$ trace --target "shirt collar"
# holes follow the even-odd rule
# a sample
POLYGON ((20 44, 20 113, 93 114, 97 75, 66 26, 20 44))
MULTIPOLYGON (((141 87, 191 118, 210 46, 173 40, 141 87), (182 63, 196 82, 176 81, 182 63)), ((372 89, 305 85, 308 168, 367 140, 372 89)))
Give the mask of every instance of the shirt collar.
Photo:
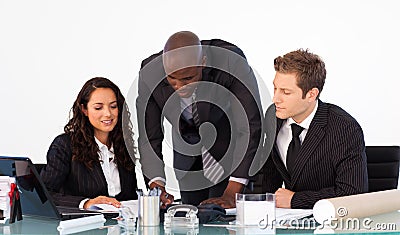
POLYGON ((312 112, 312 113, 308 116, 300 123, 296 123, 292 118, 288 118, 286 124, 286 125, 290 127, 291 124, 295 123, 300 126, 307 130, 308 130, 312 120, 314 117, 318 107, 318 101, 317 101, 315 106, 312 112))
POLYGON ((97 143, 99 150, 100 151, 102 152, 109 151, 113 153, 114 152, 113 150, 113 146, 112 144, 110 149, 108 149, 108 148, 105 144, 101 143, 95 136, 94 139, 95 137, 95 142, 97 143))

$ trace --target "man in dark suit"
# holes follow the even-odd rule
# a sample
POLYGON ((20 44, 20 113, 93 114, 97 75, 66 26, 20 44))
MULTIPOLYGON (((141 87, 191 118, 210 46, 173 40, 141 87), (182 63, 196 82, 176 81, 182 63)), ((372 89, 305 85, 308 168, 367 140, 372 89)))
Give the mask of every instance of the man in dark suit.
POLYGON ((173 34, 167 41, 163 51, 153 55, 143 61, 139 77, 139 83, 137 103, 137 110, 139 130, 139 153, 145 179, 151 189, 157 186, 162 189, 161 201, 165 204, 171 203, 174 199, 165 192, 165 176, 162 149, 162 142, 164 138, 163 121, 165 117, 172 124, 173 160, 175 174, 178 180, 183 203, 197 205, 201 203, 216 203, 227 208, 235 206, 235 193, 241 192, 249 180, 249 169, 261 143, 261 121, 262 113, 256 79, 242 51, 233 44, 217 39, 200 41, 198 37, 191 32, 185 31, 173 34))
POLYGON ((325 103, 319 100, 320 92, 322 91, 326 76, 325 64, 318 56, 301 49, 287 54, 274 60, 276 74, 273 82, 274 86, 274 95, 273 99, 274 105, 269 107, 276 110, 277 124, 275 143, 269 158, 264 166, 263 191, 267 192, 276 193, 276 207, 291 208, 312 208, 317 200, 366 192, 368 188, 367 181, 367 170, 364 137, 361 127, 353 117, 336 105, 325 103))

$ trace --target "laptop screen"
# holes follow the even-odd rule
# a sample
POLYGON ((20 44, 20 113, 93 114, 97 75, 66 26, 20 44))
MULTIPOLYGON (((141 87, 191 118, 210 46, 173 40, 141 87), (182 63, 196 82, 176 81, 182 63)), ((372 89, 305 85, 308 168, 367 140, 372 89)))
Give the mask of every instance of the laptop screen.
POLYGON ((60 215, 49 193, 41 180, 39 175, 30 159, 26 157, 8 157, 0 156, 0 175, 15 177, 20 194, 21 207, 23 215, 31 215, 47 217, 58 219, 60 219, 60 215))

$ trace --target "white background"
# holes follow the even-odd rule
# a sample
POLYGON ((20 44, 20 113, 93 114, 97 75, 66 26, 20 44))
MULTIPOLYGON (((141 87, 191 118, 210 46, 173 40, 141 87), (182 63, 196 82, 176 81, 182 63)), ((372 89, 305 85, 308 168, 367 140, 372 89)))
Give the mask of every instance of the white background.
POLYGON ((215 0, 191 1, 122 1, 78 0, 70 1, 38 0, 32 1, 0 0, 0 155, 30 156, 34 163, 44 163, 47 150, 54 137, 63 132, 72 104, 85 81, 96 76, 107 77, 116 83, 126 95, 137 76, 141 60, 161 50, 168 37, 176 31, 185 30, 193 31, 202 39, 220 38, 235 43, 244 51, 251 65, 260 75, 270 91, 274 74, 273 58, 299 48, 308 48, 323 58, 327 68, 327 80, 321 95, 323 101, 334 103, 345 109, 357 119, 363 128, 367 145, 400 145, 400 128, 397 122, 400 118, 399 72, 400 38, 398 31, 400 24, 399 4, 396 0, 324 1, 313 0, 301 1, 249 1, 215 0))

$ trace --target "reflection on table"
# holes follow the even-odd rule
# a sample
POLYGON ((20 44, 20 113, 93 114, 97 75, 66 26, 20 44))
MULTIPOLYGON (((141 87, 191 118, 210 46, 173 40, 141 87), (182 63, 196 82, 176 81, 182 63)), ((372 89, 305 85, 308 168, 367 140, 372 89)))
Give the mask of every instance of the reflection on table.
MULTIPOLYGON (((79 232, 73 234, 103 234, 105 235, 132 234, 142 235, 183 234, 191 235, 202 234, 289 234, 297 233, 298 234, 314 234, 345 233, 349 234, 372 233, 395 233, 399 234, 400 230, 400 210, 395 212, 373 216, 368 218, 356 219, 345 221, 342 224, 338 223, 335 228, 324 227, 317 224, 313 227, 301 226, 301 224, 297 226, 278 226, 274 229, 268 228, 258 228, 257 226, 241 227, 235 225, 224 223, 220 223, 201 225, 197 228, 179 228, 165 229, 163 225, 152 227, 132 227, 127 229, 118 225, 116 219, 108 219, 102 227, 92 230, 79 232)), ((18 221, 12 224, 0 224, 0 234, 59 234, 57 227, 59 224, 59 220, 47 219, 38 217, 24 216, 23 221, 18 221)))

